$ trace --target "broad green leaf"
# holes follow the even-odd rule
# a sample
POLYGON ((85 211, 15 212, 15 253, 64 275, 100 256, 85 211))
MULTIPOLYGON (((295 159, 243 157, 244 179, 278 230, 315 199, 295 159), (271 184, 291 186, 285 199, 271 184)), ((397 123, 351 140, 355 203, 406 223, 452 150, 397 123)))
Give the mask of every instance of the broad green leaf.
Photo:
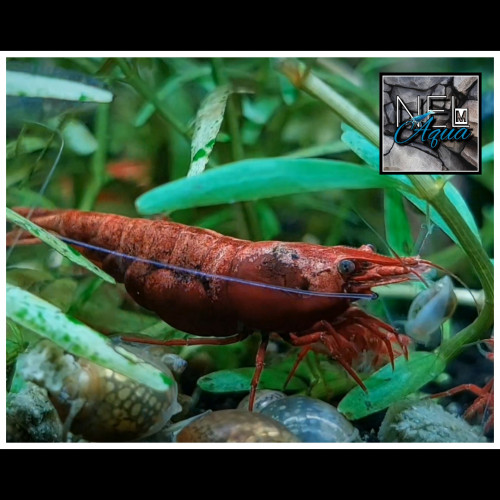
MULTIPOLYGON (((226 393, 249 392, 251 383, 255 370, 252 366, 245 368, 231 369, 218 371, 204 376, 199 379, 197 383, 199 388, 206 392, 217 393, 226 393)), ((288 373, 274 368, 265 368, 262 373, 258 388, 263 389, 282 390, 287 378, 288 373)), ((289 383, 286 390, 288 392, 296 392, 307 389, 306 383, 298 377, 294 377, 289 383)))
POLYGON ((6 94, 21 97, 34 97, 85 102, 95 102, 104 103, 111 102, 113 98, 113 94, 105 89, 79 82, 60 78, 31 74, 26 72, 10 71, 6 71, 6 94))
POLYGON ((309 395, 315 398, 325 400, 331 400, 347 393, 356 384, 352 378, 347 373, 341 365, 330 360, 325 360, 320 363, 320 375, 312 386, 309 395))
POLYGON ((350 420, 356 420, 382 410, 419 389, 431 381, 444 371, 446 364, 444 360, 433 352, 411 352, 408 362, 403 356, 396 358, 394 372, 390 364, 386 365, 368 378, 364 380, 368 392, 364 392, 362 388, 358 386, 351 390, 341 401, 338 407, 339 411, 350 420))
POLYGON ((485 163, 493 161, 494 157, 494 142, 492 142, 488 144, 482 147, 482 162, 485 163))
POLYGON ((187 208, 261 199, 278 196, 335 189, 362 189, 388 187, 397 187, 402 184, 396 179, 386 176, 381 176, 375 171, 351 163, 332 160, 284 158, 263 158, 237 162, 204 172, 202 175, 185 178, 157 187, 141 196, 135 201, 138 212, 147 215, 187 208))
MULTIPOLYGON (((342 140, 362 159, 368 163, 373 169, 379 170, 379 158, 378 149, 362 135, 344 123, 342 127, 345 132, 342 136, 342 140)), ((479 231, 474 218, 466 202, 458 190, 449 181, 444 188, 446 195, 459 211, 466 222, 479 239, 479 231)), ((435 209, 431 206, 430 211, 431 220, 441 228, 455 243, 460 244, 452 231, 435 209)), ((420 210, 425 214, 427 213, 427 202, 410 193, 408 189, 400 190, 403 195, 420 210)), ((410 188, 413 185, 406 175, 399 175, 389 175, 395 178, 410 188)))
POLYGON ((188 177, 201 174, 204 170, 214 146, 216 138, 221 126, 230 90, 228 86, 223 86, 218 88, 207 96, 202 102, 197 114, 194 127, 194 132, 191 145, 191 165, 188 173, 188 177))
MULTIPOLYGON (((350 377, 342 366, 328 357, 324 355, 309 352, 306 357, 299 365, 294 375, 307 382, 309 386, 308 395, 318 399, 328 400, 346 394, 355 384, 354 380, 350 377)), ((283 372, 288 376, 297 360, 298 350, 296 351, 279 364, 273 365, 273 369, 283 372)))
POLYGON ((16 323, 37 333, 53 342, 68 352, 76 356, 85 358, 95 363, 129 377, 158 391, 167 390, 174 382, 162 372, 131 354, 126 356, 119 353, 115 350, 109 339, 70 316, 65 315, 60 309, 40 298, 18 287, 7 284, 7 317, 16 323))
POLYGON ((404 205, 402 196, 398 191, 391 189, 387 189, 384 193, 384 212, 386 233, 386 237, 389 244, 396 253, 401 256, 410 256, 413 248, 413 241, 411 229, 404 205))
POLYGON ((95 265, 74 249, 55 236, 8 208, 6 209, 7 220, 19 226, 51 247, 59 253, 70 260, 70 261, 87 269, 106 281, 113 284, 116 283, 114 279, 95 265))

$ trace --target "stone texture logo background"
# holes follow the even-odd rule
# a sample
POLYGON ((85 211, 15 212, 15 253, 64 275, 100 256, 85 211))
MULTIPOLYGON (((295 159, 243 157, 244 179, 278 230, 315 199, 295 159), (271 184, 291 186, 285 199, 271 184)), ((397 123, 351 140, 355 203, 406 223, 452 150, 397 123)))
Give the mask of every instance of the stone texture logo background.
MULTIPOLYGON (((480 132, 479 119, 480 75, 405 75, 381 74, 381 130, 383 147, 381 153, 381 172, 385 173, 410 172, 431 173, 454 172, 471 174, 480 172, 480 132), (422 143, 420 135, 410 143, 401 145, 395 143, 394 136, 396 129, 396 109, 397 95, 404 102, 414 117, 427 112, 427 99, 428 95, 437 96, 446 96, 447 100, 434 100, 430 109, 444 109, 446 113, 435 114, 435 124, 451 127, 451 97, 455 96, 455 108, 468 108, 468 125, 472 131, 472 137, 464 141, 444 141, 435 149, 430 148, 429 141, 422 143), (417 109, 417 96, 420 96, 421 110, 417 109)), ((407 126, 401 133, 401 138, 406 139, 414 132, 407 126)), ((400 124, 411 118, 401 106, 400 124)))

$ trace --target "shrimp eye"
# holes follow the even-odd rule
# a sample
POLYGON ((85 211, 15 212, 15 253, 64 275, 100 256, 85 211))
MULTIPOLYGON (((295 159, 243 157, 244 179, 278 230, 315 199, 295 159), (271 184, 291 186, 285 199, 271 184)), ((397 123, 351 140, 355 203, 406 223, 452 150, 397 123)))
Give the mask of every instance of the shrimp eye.
POLYGON ((376 247, 372 244, 368 244, 365 246, 367 246, 374 252, 376 252, 376 247))
POLYGON ((349 260, 343 260, 339 262, 338 267, 339 270, 341 274, 345 275, 350 274, 355 271, 355 267, 356 267, 353 261, 349 260))

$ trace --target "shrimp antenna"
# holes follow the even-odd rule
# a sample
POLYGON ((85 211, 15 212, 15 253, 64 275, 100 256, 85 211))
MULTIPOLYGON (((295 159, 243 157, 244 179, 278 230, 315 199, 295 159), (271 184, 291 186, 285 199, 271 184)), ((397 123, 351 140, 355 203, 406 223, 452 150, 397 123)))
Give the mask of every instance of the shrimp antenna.
POLYGON ((377 298, 377 294, 373 293, 363 294, 365 293, 339 293, 317 292, 286 287, 247 280, 224 275, 212 274, 197 270, 182 267, 157 261, 126 254, 113 250, 107 249, 66 237, 58 236, 59 239, 69 244, 90 250, 109 254, 118 257, 144 263, 172 271, 191 275, 199 277, 203 279, 219 279, 224 281, 238 283, 256 287, 286 292, 286 293, 304 296, 332 298, 337 298, 364 299, 373 300, 377 298))
POLYGON ((452 272, 436 264, 427 261, 428 265, 441 271, 445 274, 449 275, 450 276, 457 281, 468 291, 472 298, 477 310, 478 315, 479 314, 481 309, 479 304, 474 294, 471 289, 467 286, 465 282, 455 274, 452 272))
POLYGON ((421 224, 421 230, 416 242, 412 251, 412 254, 420 255, 422 249, 427 241, 428 237, 431 235, 433 230, 435 226, 429 218, 427 222, 421 224), (425 229, 425 233, 421 231, 425 229))
POLYGON ((383 237, 353 206, 353 210, 358 216, 367 226, 382 242, 387 248, 392 255, 400 262, 401 266, 407 269, 409 273, 413 274, 424 284, 426 288, 430 287, 429 283, 416 271, 410 268, 405 264, 403 260, 389 243, 386 238, 383 237))
MULTIPOLYGON (((450 271, 436 264, 429 261, 425 261, 426 264, 448 275, 454 279, 468 291, 471 296, 479 315, 480 310, 480 306, 471 290, 462 279, 450 271)), ((401 258, 388 242, 387 240, 383 238, 375 228, 353 207, 353 210, 360 218, 385 245, 394 256, 395 258, 399 260, 403 267, 406 267, 401 258)), ((427 228, 425 235, 423 237, 419 237, 420 250, 432 231, 434 225, 431 221, 429 224, 426 224, 427 228)), ((421 275, 417 272, 409 268, 409 272, 414 273, 423 284, 427 287, 429 287, 429 285, 421 275)), ((428 213, 428 219, 430 222, 430 217, 428 213)), ((418 248, 416 245, 415 249, 418 248)))

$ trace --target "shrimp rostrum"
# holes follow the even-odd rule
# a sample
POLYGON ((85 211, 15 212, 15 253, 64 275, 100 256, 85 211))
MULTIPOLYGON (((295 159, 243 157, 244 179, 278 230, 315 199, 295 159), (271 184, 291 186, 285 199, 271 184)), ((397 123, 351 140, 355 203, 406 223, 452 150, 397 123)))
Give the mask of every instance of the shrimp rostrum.
MULTIPOLYGON (((311 349, 326 352, 343 366, 361 387, 365 388, 354 367, 356 360, 374 346, 383 350, 393 364, 395 353, 392 346, 399 346, 397 354, 407 353, 408 338, 399 334, 389 325, 365 312, 355 304, 358 299, 373 298, 372 287, 402 282, 418 277, 432 267, 431 263, 416 257, 389 257, 377 254, 371 244, 356 248, 275 241, 253 242, 222 235, 213 231, 162 220, 150 220, 98 213, 69 210, 50 210, 36 209, 31 215, 31 220, 43 228, 55 233, 79 250, 126 287, 127 292, 140 305, 152 311, 174 328, 201 337, 183 340, 157 341, 146 339, 124 339, 169 345, 193 345, 200 344, 225 345, 242 340, 256 331, 261 332, 262 340, 257 355, 256 369, 251 386, 250 409, 264 363, 265 352, 270 333, 275 333, 289 343, 303 348, 301 356, 311 349)), ((6 244, 35 242, 30 234, 11 231, 6 244)), ((16 212, 26 216, 30 210, 21 208, 16 212)))

